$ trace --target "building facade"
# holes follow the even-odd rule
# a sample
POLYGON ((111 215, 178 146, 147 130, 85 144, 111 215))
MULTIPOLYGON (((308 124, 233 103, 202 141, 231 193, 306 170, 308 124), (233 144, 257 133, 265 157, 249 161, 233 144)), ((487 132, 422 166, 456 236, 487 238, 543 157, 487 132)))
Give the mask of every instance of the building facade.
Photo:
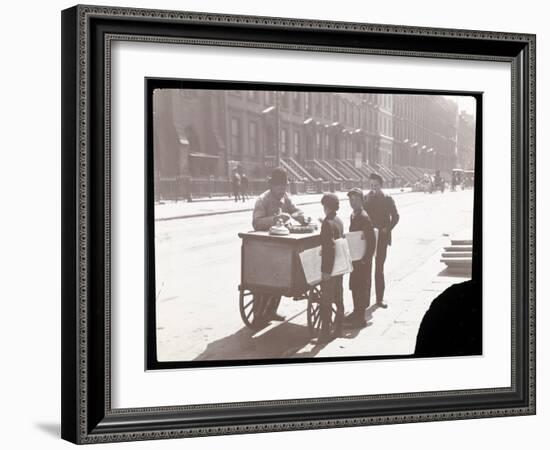
POLYGON ((457 103, 443 96, 376 93, 353 93, 240 90, 157 89, 153 96, 155 170, 160 178, 183 176, 194 178, 229 178, 232 170, 237 167, 253 179, 264 179, 274 165, 282 165, 288 169, 291 177, 306 179, 346 179, 367 177, 369 171, 380 170, 388 177, 397 176, 399 167, 411 167, 426 171, 444 170, 450 172, 457 163, 457 153, 472 155, 473 147, 462 124, 467 118, 459 119, 457 103))
POLYGON ((475 117, 471 114, 461 110, 458 120, 457 145, 457 167, 466 170, 473 170, 475 165, 475 117))

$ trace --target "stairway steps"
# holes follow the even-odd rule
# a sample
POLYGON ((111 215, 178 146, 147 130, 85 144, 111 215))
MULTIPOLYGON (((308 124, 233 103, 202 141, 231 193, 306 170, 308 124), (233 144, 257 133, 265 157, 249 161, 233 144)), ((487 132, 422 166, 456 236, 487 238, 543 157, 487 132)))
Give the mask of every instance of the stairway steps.
POLYGON ((451 252, 444 252, 442 253, 442 257, 447 258, 458 258, 469 257, 471 260, 472 256, 472 252, 465 252, 453 251, 451 252))
POLYGON ((450 252, 463 252, 465 251, 472 252, 472 245, 458 245, 456 246, 450 246, 444 247, 444 250, 450 252))
POLYGON ((440 261, 443 262, 447 263, 448 262, 454 264, 460 265, 461 264, 471 264, 473 258, 469 257, 460 257, 446 258, 442 257, 440 261))
POLYGON ((472 246, 472 240, 470 239, 451 239, 451 245, 454 246, 472 246))

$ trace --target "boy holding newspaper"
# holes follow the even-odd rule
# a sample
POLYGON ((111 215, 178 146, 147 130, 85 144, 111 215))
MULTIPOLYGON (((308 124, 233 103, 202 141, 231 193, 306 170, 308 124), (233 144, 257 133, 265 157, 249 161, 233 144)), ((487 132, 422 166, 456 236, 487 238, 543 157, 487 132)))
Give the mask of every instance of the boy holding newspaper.
POLYGON ((344 234, 343 229, 343 223, 337 215, 337 211, 339 208, 339 198, 334 194, 330 193, 324 195, 320 201, 324 209, 325 217, 322 222, 320 234, 321 242, 321 266, 322 278, 321 285, 322 297, 320 308, 321 331, 318 339, 318 343, 326 343, 333 337, 337 337, 341 332, 344 311, 343 298, 343 275, 331 276, 334 267, 336 248, 336 240, 343 238, 344 234), (333 302, 336 307, 336 315, 334 325, 334 335, 331 337, 330 322, 333 302))

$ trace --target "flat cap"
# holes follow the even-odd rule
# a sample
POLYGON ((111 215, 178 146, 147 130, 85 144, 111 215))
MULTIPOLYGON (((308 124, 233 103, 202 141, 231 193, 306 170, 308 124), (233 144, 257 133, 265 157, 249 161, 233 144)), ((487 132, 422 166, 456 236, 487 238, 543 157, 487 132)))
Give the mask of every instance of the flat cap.
POLYGON ((353 187, 347 194, 347 196, 350 197, 353 195, 359 196, 362 200, 364 196, 364 195, 361 189, 356 187, 353 187))

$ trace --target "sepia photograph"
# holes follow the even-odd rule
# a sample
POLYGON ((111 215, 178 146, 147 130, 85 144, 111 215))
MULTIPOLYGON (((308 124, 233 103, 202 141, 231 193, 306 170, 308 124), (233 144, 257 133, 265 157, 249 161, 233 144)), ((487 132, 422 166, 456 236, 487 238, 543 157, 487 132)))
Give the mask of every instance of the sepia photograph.
POLYGON ((441 92, 372 88, 256 84, 147 78, 146 83, 147 256, 146 369, 150 369, 427 357, 482 355, 481 240, 481 93, 441 92))

